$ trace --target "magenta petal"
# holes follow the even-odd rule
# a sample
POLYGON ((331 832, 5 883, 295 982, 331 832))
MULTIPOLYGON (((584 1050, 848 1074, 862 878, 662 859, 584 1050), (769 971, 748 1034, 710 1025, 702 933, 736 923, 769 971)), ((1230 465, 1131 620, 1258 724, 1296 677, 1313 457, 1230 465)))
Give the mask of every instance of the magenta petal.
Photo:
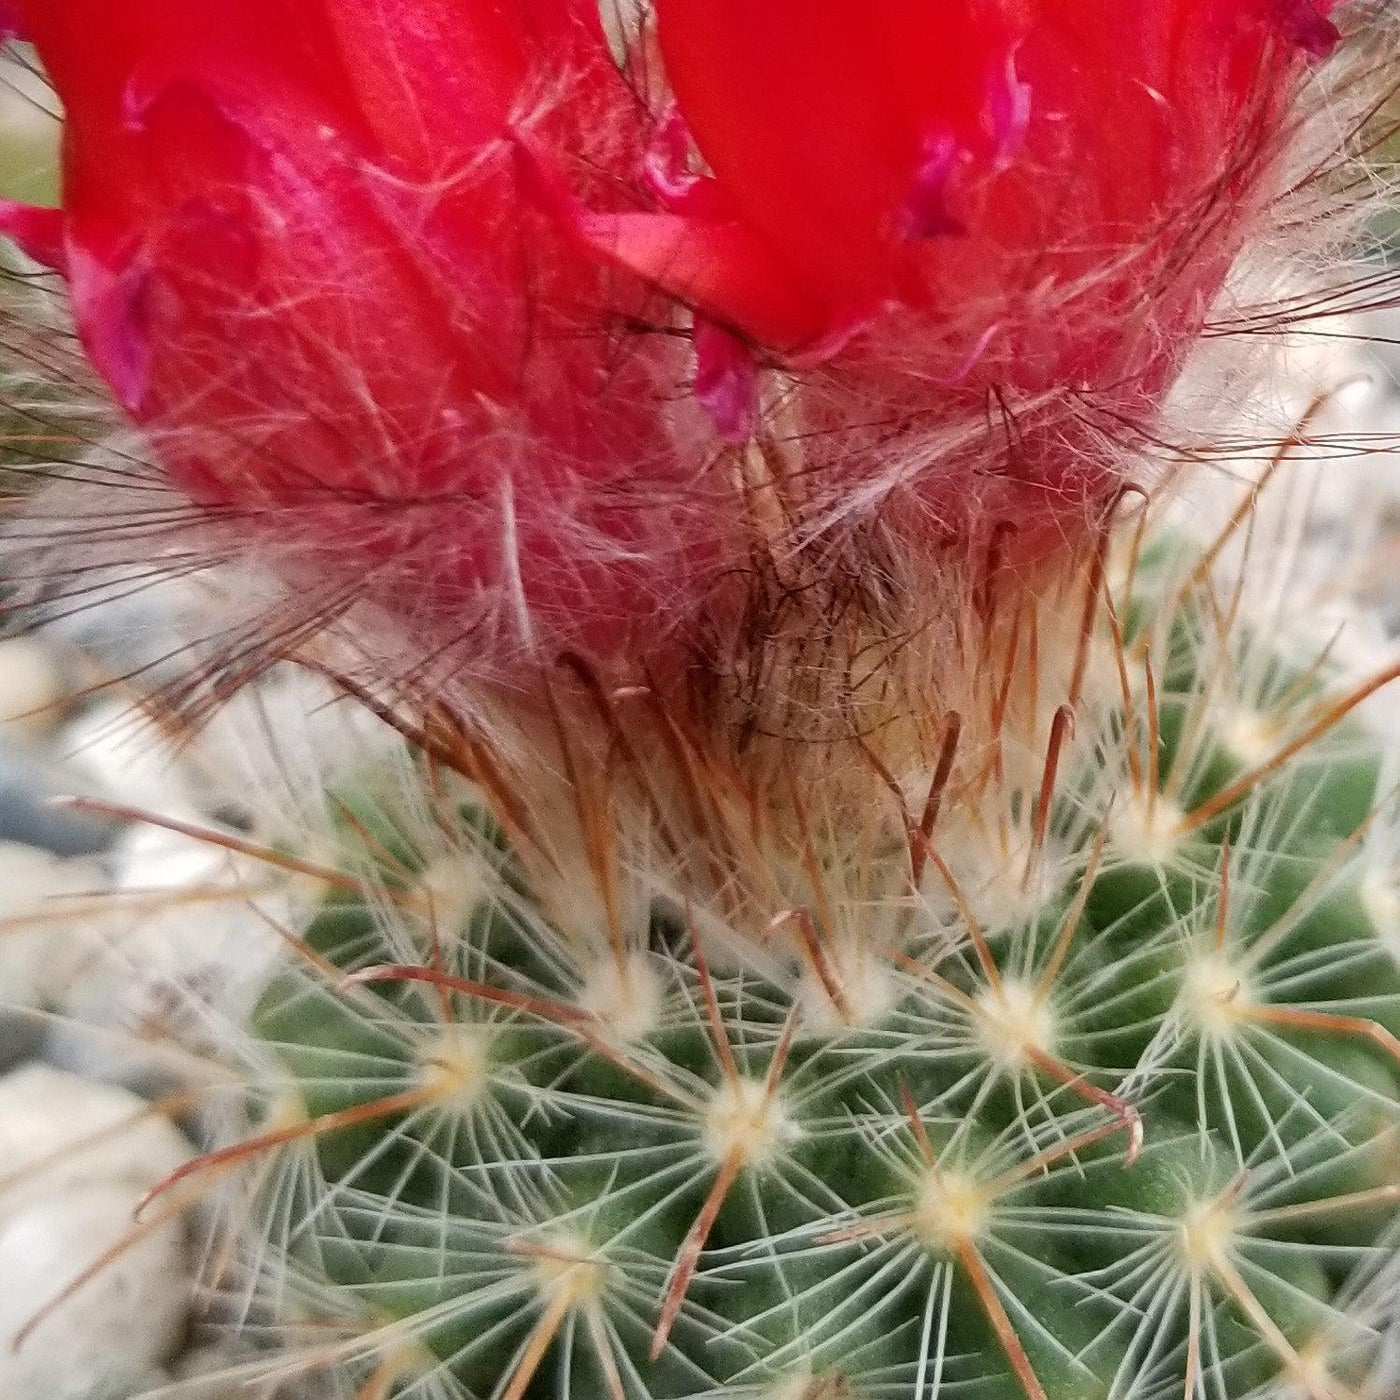
POLYGON ((748 441, 753 435, 758 418, 759 373, 752 351, 744 342, 716 322, 697 316, 694 323, 693 340, 696 359, 695 394, 713 421, 717 431, 725 441, 736 444, 748 441))
POLYGON ((679 111, 673 104, 658 124, 642 159, 641 176, 646 187, 666 212, 702 220, 721 220, 732 216, 718 184, 712 177, 696 173, 693 168, 695 151, 689 131, 679 111))
POLYGON ((12 240, 26 256, 41 264, 61 273, 66 271, 67 256, 66 241, 67 220, 63 210, 0 200, 0 234, 12 240))
POLYGON ((1032 92, 1029 84, 1022 82, 1017 71, 1015 53, 1009 54, 1004 64, 995 70, 988 81, 985 120, 992 140, 995 163, 1000 168, 1006 165, 1024 140, 1032 116, 1032 92))
POLYGON ((1340 30, 1326 15, 1331 8, 1330 2, 1319 5, 1318 0, 1275 0, 1279 22, 1286 36, 1314 59, 1323 60, 1330 56, 1340 41, 1340 30))
POLYGON ((950 185, 966 153, 954 136, 947 131, 930 134, 925 140, 919 165, 900 217, 900 234, 908 239, 918 240, 964 233, 966 227, 951 210, 949 200, 950 185))
POLYGON ((739 326, 752 327, 785 349, 811 340, 815 317, 806 295, 786 281, 784 268, 746 228, 732 223, 712 223, 671 213, 597 213, 582 205, 559 174, 518 138, 513 139, 514 169, 522 197, 546 214, 593 257, 620 267, 704 312, 739 326))
POLYGON ((110 267, 78 245, 70 251, 69 276, 71 294, 84 343, 91 358, 124 409, 139 419, 149 388, 151 353, 147 324, 148 270, 142 258, 130 254, 110 267))
POLYGON ((678 109, 672 104, 658 124, 643 158, 642 175, 648 186, 665 208, 673 212, 683 212, 685 203, 701 179, 692 169, 692 146, 689 131, 678 109))

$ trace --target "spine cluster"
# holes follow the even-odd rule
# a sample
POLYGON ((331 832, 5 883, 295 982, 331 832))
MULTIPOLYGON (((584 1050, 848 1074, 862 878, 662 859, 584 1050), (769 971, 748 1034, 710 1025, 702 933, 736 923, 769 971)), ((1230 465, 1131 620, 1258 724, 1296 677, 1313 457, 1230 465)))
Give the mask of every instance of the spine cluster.
MULTIPOLYGON (((372 774, 334 794, 341 838, 334 887, 239 1042, 250 1080, 248 1135, 181 1169, 167 1191, 239 1171, 245 1249, 265 1292, 344 1333, 328 1353, 375 1394, 520 1397, 1018 1397, 1046 1400, 1282 1395, 1338 1400, 1388 1395, 1400 1173, 1400 976, 1394 934, 1393 804, 1382 745, 1351 713, 1385 678, 1340 691, 1325 656, 1291 656, 1194 554, 1150 539, 1087 573, 1098 602, 1077 708, 1042 695, 1041 762, 1014 762, 1011 731, 976 756, 947 741, 928 752, 923 810, 878 775, 839 815, 803 808, 794 849, 750 795, 750 847, 704 896, 679 897, 662 814, 652 820, 652 857, 597 784, 628 769, 618 733, 591 756, 565 741, 575 815, 528 809, 499 756, 398 717, 414 786, 372 774)), ((669 780, 720 822, 734 794, 694 765, 669 780)))

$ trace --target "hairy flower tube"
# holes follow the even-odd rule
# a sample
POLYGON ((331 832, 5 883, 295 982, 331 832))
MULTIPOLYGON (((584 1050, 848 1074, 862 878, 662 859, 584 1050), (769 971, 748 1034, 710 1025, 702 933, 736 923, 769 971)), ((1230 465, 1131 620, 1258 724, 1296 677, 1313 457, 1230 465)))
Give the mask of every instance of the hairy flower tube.
POLYGON ((633 655, 729 615, 760 541, 786 555, 875 522, 918 567, 987 550, 1032 560, 1088 531, 1130 475, 1125 455, 1154 433, 1158 409, 1244 241, 1276 192, 1301 82, 1337 39, 1328 0, 987 0, 740 6, 732 0, 657 0, 654 20, 612 48, 592 0, 203 0, 21 0, 11 28, 32 39, 67 109, 64 209, 5 211, 7 231, 64 272, 87 355, 149 441, 158 466, 216 528, 278 548, 279 568, 320 616, 367 601, 433 639, 469 637, 476 662, 498 645, 633 655), (759 500, 727 444, 768 444, 759 500))

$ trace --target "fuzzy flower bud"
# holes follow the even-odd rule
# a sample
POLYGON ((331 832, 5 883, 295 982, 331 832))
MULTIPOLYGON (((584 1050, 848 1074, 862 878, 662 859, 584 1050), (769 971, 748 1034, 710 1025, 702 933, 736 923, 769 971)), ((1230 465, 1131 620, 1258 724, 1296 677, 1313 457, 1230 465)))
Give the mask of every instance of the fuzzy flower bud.
POLYGON ((1338 39, 1324 0, 872 0, 872 4, 656 0, 656 36, 633 34, 620 67, 590 0, 22 0, 0 8, 0 27, 32 38, 67 108, 64 210, 6 210, 6 230, 65 273, 85 348, 172 481, 217 523, 282 549, 287 579, 332 616, 363 599, 432 636, 619 655, 682 632, 750 567, 754 486, 725 459, 724 442, 763 441, 783 485, 758 534, 775 554, 872 522, 911 559, 1033 558, 1083 536, 1130 476, 1130 450, 1152 437, 1161 404, 1247 236, 1273 194, 1302 73, 1338 39))
POLYGON ((686 376, 684 347, 618 337, 625 316, 640 316, 644 293, 577 247, 521 197, 516 146, 526 135, 589 190, 591 153, 625 144, 634 106, 608 51, 594 5, 565 0, 486 3, 282 0, 25 0, 22 18, 66 107, 63 211, 10 210, 8 226, 38 256, 62 268, 86 351, 130 416, 149 433, 159 464, 218 524, 276 545, 296 588, 316 591, 326 612, 363 597, 412 622, 447 618, 460 635, 619 648, 649 622, 670 574, 701 570, 711 527, 698 508, 703 451, 678 447, 659 401, 686 376))

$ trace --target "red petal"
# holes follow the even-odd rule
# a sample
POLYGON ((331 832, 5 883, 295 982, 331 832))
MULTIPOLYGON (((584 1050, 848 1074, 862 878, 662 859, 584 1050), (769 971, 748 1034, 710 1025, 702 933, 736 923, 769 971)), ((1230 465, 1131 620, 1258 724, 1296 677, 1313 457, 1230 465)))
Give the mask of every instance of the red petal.
MULTIPOLYGON (((24 0, 29 32, 65 107, 65 200, 71 208, 100 205, 108 217, 123 209, 135 218, 155 197, 143 141, 143 113, 166 89, 181 86, 242 100, 268 123, 302 127, 309 140, 321 124, 354 130, 356 118, 330 33, 312 3, 288 6, 281 0, 24 0)), ((197 132, 185 138, 167 133, 167 175, 188 163, 190 180, 198 181, 204 161, 197 132)))
POLYGON ((500 137, 511 120, 520 115, 531 81, 558 80, 563 73, 610 63, 595 3, 573 0, 337 0, 326 9, 339 41, 345 67, 382 145, 440 176, 455 173, 443 167, 454 154, 500 137))
POLYGON ((289 4, 284 0, 24 0, 26 26, 70 112, 114 115, 130 74, 142 70, 158 77, 203 78, 229 88, 256 89, 274 107, 292 91, 341 102, 347 90, 321 6, 312 0, 289 4))
POLYGON ((1271 0, 1277 14, 1277 20, 1286 36, 1314 59, 1323 59, 1329 56, 1340 40, 1340 33, 1337 27, 1328 17, 1335 7, 1334 0, 1271 0))
POLYGON ((66 216, 61 210, 0 200, 0 233, 9 238, 32 260, 62 273, 66 268, 66 216))
POLYGON ((661 44, 676 97, 701 151, 745 218, 779 255, 801 267, 841 305, 875 298, 888 274, 889 246, 903 235, 899 225, 930 138, 949 137, 971 147, 982 135, 989 75, 1004 67, 1011 51, 1011 30, 993 0, 932 4, 925 0, 867 0, 866 5, 814 4, 804 0, 656 0, 661 44))
POLYGON ((594 252, 728 324, 744 329, 775 348, 793 351, 821 335, 827 327, 825 306, 796 287, 789 272, 742 224, 703 223, 672 214, 581 214, 576 221, 576 230, 594 252))
POLYGON ((794 285, 790 273, 746 228, 735 222, 710 221, 674 213, 599 213, 576 199, 558 170, 519 140, 513 145, 518 182, 524 198, 544 213, 592 258, 602 258, 725 323, 753 332, 773 346, 794 347, 821 333, 823 312, 794 285))

